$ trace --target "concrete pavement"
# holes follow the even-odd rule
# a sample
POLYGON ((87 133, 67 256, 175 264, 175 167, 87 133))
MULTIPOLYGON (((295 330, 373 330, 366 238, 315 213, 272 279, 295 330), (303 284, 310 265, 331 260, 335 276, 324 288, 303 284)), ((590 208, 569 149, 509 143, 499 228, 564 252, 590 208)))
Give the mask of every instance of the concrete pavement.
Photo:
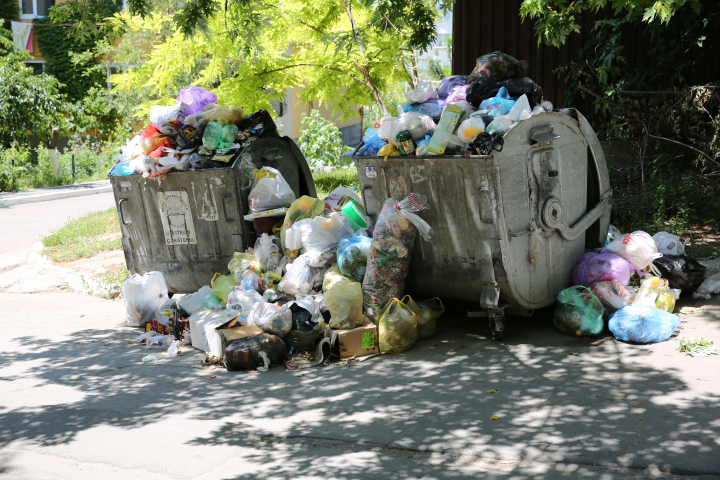
POLYGON ((29 203, 41 202, 69 198, 107 193, 112 193, 112 187, 109 180, 102 180, 98 181, 52 187, 32 189, 24 192, 0 192, 0 208, 29 203))
MULTIPOLYGON (((506 342, 494 342, 483 320, 463 318, 467 304, 453 302, 439 322, 440 334, 399 356, 383 356, 345 366, 339 364, 293 372, 275 366, 268 373, 234 372, 199 367, 203 354, 188 348, 184 356, 144 365, 140 359, 151 350, 128 342, 139 330, 122 326, 124 304, 68 292, 27 295, 0 293, 0 474, 0 479, 62 478, 287 479, 503 478, 524 479, 585 478, 591 479, 720 478, 720 357, 691 358, 676 351, 678 339, 641 347, 617 342, 606 333, 590 339, 568 337, 552 328, 550 308, 529 319, 510 318, 506 342)), ((720 299, 710 300, 707 314, 686 315, 682 337, 699 335, 720 343, 720 299)))
POLYGON ((70 218, 75 218, 92 211, 97 211, 109 208, 115 205, 113 193, 104 193, 96 195, 24 204, 0 208, 0 272, 10 267, 25 263, 34 243, 39 240, 40 235, 45 235, 63 224, 70 218))

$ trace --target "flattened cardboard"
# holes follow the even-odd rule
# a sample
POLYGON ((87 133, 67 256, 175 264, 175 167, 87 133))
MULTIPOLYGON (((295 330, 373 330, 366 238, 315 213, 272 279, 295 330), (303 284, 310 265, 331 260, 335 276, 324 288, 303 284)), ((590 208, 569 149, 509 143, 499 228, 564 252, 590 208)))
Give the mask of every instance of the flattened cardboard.
POLYGON ((255 324, 251 325, 228 328, 219 329, 222 339, 222 348, 223 352, 233 341, 253 335, 262 334, 263 330, 255 324))

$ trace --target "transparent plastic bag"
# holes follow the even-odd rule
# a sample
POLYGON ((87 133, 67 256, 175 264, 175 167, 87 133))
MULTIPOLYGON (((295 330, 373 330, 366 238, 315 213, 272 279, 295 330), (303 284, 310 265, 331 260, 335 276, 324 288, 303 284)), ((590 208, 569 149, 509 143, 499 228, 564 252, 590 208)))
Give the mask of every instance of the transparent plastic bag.
POLYGON ((599 335, 602 331, 604 324, 602 316, 603 312, 603 306, 598 298, 589 290, 582 286, 574 286, 559 292, 557 297, 556 306, 553 317, 553 323, 559 330, 569 335, 586 336, 599 335))
POLYGON ((292 328, 292 313, 287 305, 278 305, 270 303, 266 303, 256 302, 253 306, 248 319, 248 324, 254 324, 260 327, 266 332, 277 336, 281 338, 285 336, 292 328))
POLYGON ((378 137, 384 140, 387 140, 391 138, 390 135, 392 131, 393 122, 397 121, 397 117, 385 116, 380 120, 380 126, 377 128, 376 133, 378 137))
POLYGON ((259 264, 262 271, 264 272, 268 271, 267 265, 274 253, 276 256, 279 252, 279 247, 274 242, 275 238, 274 235, 270 235, 263 233, 260 238, 257 239, 254 248, 254 255, 256 260, 259 264))
POLYGON ((189 314, 191 315, 197 311, 204 307, 204 300, 206 295, 213 292, 212 288, 208 285, 201 287, 197 292, 189 295, 184 295, 178 302, 179 306, 189 314))
POLYGON ((238 130, 236 125, 230 124, 224 125, 218 122, 210 121, 207 125, 204 131, 202 140, 203 142, 203 146, 208 150, 220 150, 227 151, 234 142, 238 130))
POLYGON ((477 115, 472 115, 468 118, 462 121, 457 131, 457 135, 464 143, 472 143, 477 137, 481 133, 485 132, 485 125, 481 116, 476 114, 477 115))
POLYGON ((642 306, 630 305, 622 308, 610 316, 608 326, 610 331, 617 340, 642 344, 662 342, 672 337, 680 325, 680 318, 674 314, 649 306, 642 306))
POLYGON ((260 276, 258 273, 251 270, 245 270, 240 277, 240 281, 236 284, 243 290, 246 291, 252 290, 260 292, 262 291, 262 281, 260 276))
POLYGON ((333 286, 324 292, 323 298, 325 306, 330 312, 331 316, 329 326, 334 329, 350 329, 358 327, 363 322, 363 295, 361 283, 357 281, 347 282, 346 277, 339 282, 335 282, 333 286))
POLYGON ((247 270, 251 270, 258 273, 262 272, 259 262, 255 258, 254 254, 239 252, 235 252, 232 259, 228 264, 228 269, 232 275, 233 280, 236 284, 239 283, 243 273, 247 270))
POLYGON ((265 298, 255 290, 239 290, 237 288, 229 294, 228 298, 227 309, 239 311, 247 318, 248 318, 253 307, 257 303, 266 303, 265 298))
POLYGON ((322 287, 323 292, 326 292, 334 286, 338 284, 350 284, 356 281, 352 277, 342 274, 337 264, 330 267, 324 274, 323 282, 322 287))
POLYGON ((305 252, 314 251, 322 252, 337 246, 340 241, 344 238, 348 238, 354 236, 354 231, 350 222, 346 215, 342 213, 336 213, 328 217, 320 216, 310 219, 304 219, 296 222, 286 234, 286 247, 292 250, 303 248, 307 251, 305 252))
POLYGON ((654 307, 673 314, 676 301, 679 297, 681 290, 669 289, 669 284, 667 280, 657 277, 649 277, 641 281, 641 287, 638 291, 633 302, 634 306, 645 306, 654 307))
POLYGON ((423 138, 428 132, 435 129, 436 125, 430 116, 414 112, 407 112, 400 115, 392 124, 389 134, 389 138, 392 144, 397 147, 398 145, 396 137, 400 132, 409 131, 413 139, 416 140, 423 138))
POLYGON ((611 281, 605 281, 594 283, 589 287, 593 294, 597 296, 603 306, 604 312, 606 314, 610 314, 631 303, 631 298, 630 294, 618 280, 613 280, 611 281))
POLYGON ((632 265, 625 259, 615 254, 604 252, 600 253, 592 252, 588 252, 582 256, 574 266, 572 274, 572 280, 575 285, 589 286, 594 283, 608 281, 617 280, 624 286, 628 284, 631 277, 635 271, 632 265))
POLYGON ((507 115, 502 115, 497 117, 487 126, 486 131, 487 133, 492 134, 504 135, 511 129, 515 122, 512 121, 507 115))
POLYGON ((391 298, 380 314, 378 323, 379 347, 382 354, 399 354, 405 352, 413 346, 418 337, 418 320, 416 314, 405 304, 396 298, 391 298))
POLYGON ((224 125, 231 124, 239 124, 246 116, 244 110, 239 107, 220 106, 214 103, 208 103, 198 112, 185 118, 184 123, 191 125, 194 125, 202 121, 209 122, 216 122, 224 125))
POLYGON ((345 275, 352 277, 361 282, 364 277, 367 265, 372 239, 364 235, 356 235, 352 237, 343 239, 339 242, 337 254, 337 263, 341 272, 345 275))
POLYGON ((399 202, 391 198, 386 201, 378 217, 374 231, 365 275, 363 280, 364 302, 366 313, 372 320, 391 298, 401 298, 404 293, 405 283, 409 268, 410 258, 417 232, 428 242, 433 234, 432 228, 415 213, 429 208, 426 196, 412 193, 399 202))
POLYGON ((689 243, 690 239, 686 239, 685 242, 681 242, 679 237, 663 231, 655 234, 652 238, 656 245, 659 253, 666 255, 683 255, 685 250, 685 245, 689 243))
POLYGON ((149 115, 150 123, 156 126, 160 124, 173 121, 177 119, 179 113, 185 109, 188 105, 181 103, 171 106, 158 106, 156 105, 151 107, 149 115))
POLYGON ((421 103, 431 98, 437 98, 438 94, 431 81, 420 81, 415 90, 405 93, 405 97, 408 102, 415 103, 421 103))
POLYGON ((295 194, 292 190, 279 171, 271 167, 264 167, 256 172, 256 179, 249 194, 250 212, 255 213, 277 208, 285 208, 290 207, 295 200, 295 194))
POLYGON ((129 326, 143 326, 154 318, 157 310, 168 298, 168 290, 162 272, 153 271, 143 275, 135 274, 123 283, 123 296, 126 313, 126 324, 129 326))
POLYGON ((234 290, 236 284, 230 276, 221 275, 220 273, 215 273, 211 281, 211 286, 215 294, 223 305, 227 304, 228 298, 229 293, 234 290))
POLYGON ((305 256, 301 254, 290 266, 282 281, 279 283, 278 288, 283 292, 291 295, 304 294, 309 294, 313 287, 314 273, 309 265, 305 256))
POLYGON ((437 331, 436 319, 444 313, 445 309, 440 298, 436 297, 422 302, 416 302, 408 295, 401 299, 417 316, 418 335, 417 341, 429 339, 436 335, 437 331))
POLYGON ((628 261, 637 271, 644 271, 648 266, 655 275, 661 276, 653 264, 654 260, 663 256, 658 251, 656 244, 650 235, 642 231, 636 231, 616 239, 605 247, 608 252, 613 253, 622 257, 628 261))

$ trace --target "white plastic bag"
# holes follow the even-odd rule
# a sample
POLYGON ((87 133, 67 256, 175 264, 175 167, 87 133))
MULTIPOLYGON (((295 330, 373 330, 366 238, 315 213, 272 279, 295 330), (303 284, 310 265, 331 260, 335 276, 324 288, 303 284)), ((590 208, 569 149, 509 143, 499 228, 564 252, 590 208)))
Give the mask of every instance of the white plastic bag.
POLYGON ((422 103, 426 101, 431 98, 437 98, 438 96, 437 90, 434 87, 430 81, 420 81, 415 90, 405 93, 405 97, 408 102, 413 103, 422 103))
POLYGON ((170 106, 152 106, 150 109, 150 123, 154 125, 159 125, 163 123, 169 122, 177 119, 178 114, 184 110, 188 105, 181 103, 177 103, 176 105, 170 106))
POLYGON ((335 213, 329 217, 318 216, 312 219, 304 219, 297 222, 286 232, 286 247, 292 250, 296 250, 300 248, 304 248, 306 252, 314 250, 319 251, 324 251, 336 246, 344 238, 348 238, 354 236, 354 231, 346 215, 342 213, 335 213))
POLYGON ((506 115, 514 122, 521 121, 531 117, 531 113, 530 115, 531 110, 527 96, 524 94, 518 98, 518 99, 510 110, 506 115))
POLYGON ((511 129, 515 122, 510 118, 506 115, 501 115, 497 117, 487 126, 486 131, 491 134, 495 133, 499 135, 504 135, 511 129))
POLYGON ((240 311, 247 318, 248 318, 253 307, 257 303, 266 303, 265 298, 255 290, 242 290, 237 288, 228 295, 227 309, 229 310, 240 311))
POLYGON ((271 167, 264 167, 256 173, 256 177, 249 195, 250 207, 251 213, 255 213, 277 208, 288 208, 295 200, 295 194, 292 190, 279 171, 271 167))
POLYGON ((659 253, 671 255, 683 255, 685 250, 685 245, 689 243, 690 239, 687 239, 682 243, 679 237, 663 231, 655 234, 652 238, 656 245, 659 253))
POLYGON ((457 131, 457 135, 464 143, 472 143, 477 137, 481 133, 485 132, 485 125, 480 115, 472 115, 461 123, 457 131))
POLYGON ((391 134, 393 123, 398 119, 395 117, 385 116, 380 120, 381 124, 377 129, 376 133, 380 139, 389 139, 391 134))
POLYGON ((135 274, 123 283, 123 294, 126 312, 126 321, 128 326, 143 326, 154 318, 157 310, 169 297, 167 287, 162 273, 155 271, 143 275, 135 274))
POLYGON ((268 263, 275 252, 276 256, 279 252, 279 247, 273 242, 276 236, 263 233, 260 238, 257 239, 253 250, 256 260, 259 264, 263 272, 268 271, 268 263))
POLYGON ((389 133, 390 137, 389 139, 393 145, 398 146, 396 136, 403 131, 409 131, 413 139, 416 140, 422 139, 428 132, 435 129, 436 125, 432 119, 432 118, 427 115, 416 112, 407 112, 401 114, 398 119, 393 122, 389 133))
POLYGON ((278 285, 278 289, 284 293, 292 295, 305 294, 309 294, 313 286, 314 273, 309 265, 305 255, 301 255, 289 266, 286 274, 278 285))
POLYGON ((211 293, 214 293, 212 289, 209 285, 205 285, 195 293, 189 295, 185 295, 179 299, 178 303, 181 308, 191 315, 205 306, 205 296, 211 293))
POLYGON ((282 338, 292 329, 292 313, 287 305, 282 306, 275 304, 258 302, 253 307, 248 320, 248 324, 254 324, 260 327, 266 332, 282 338))
POLYGON ((651 271, 659 278, 661 275, 653 264, 654 259, 662 257, 652 237, 644 231, 636 231, 629 234, 623 235, 610 243, 605 247, 607 251, 620 256, 632 264, 635 269, 639 271, 643 271, 649 266, 651 271))
POLYGON ((288 302, 288 307, 295 303, 306 310, 311 314, 311 320, 314 324, 322 320, 320 309, 323 302, 323 298, 322 295, 313 296, 309 295, 297 294, 295 302, 288 302))
POLYGON ((343 196, 347 196, 351 198, 359 204, 362 205, 362 201, 353 188, 349 187, 338 187, 330 193, 324 200, 325 207, 324 210, 325 215, 328 215, 334 211, 337 210, 339 202, 343 196))

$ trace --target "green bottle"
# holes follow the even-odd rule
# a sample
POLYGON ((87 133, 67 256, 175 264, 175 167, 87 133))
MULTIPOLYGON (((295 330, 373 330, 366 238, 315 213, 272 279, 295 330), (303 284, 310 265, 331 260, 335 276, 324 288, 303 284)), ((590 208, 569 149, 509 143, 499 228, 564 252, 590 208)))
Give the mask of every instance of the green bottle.
POLYGON ((397 144, 401 155, 412 155, 415 150, 415 145, 412 139, 411 133, 408 131, 402 131, 396 135, 397 144))

